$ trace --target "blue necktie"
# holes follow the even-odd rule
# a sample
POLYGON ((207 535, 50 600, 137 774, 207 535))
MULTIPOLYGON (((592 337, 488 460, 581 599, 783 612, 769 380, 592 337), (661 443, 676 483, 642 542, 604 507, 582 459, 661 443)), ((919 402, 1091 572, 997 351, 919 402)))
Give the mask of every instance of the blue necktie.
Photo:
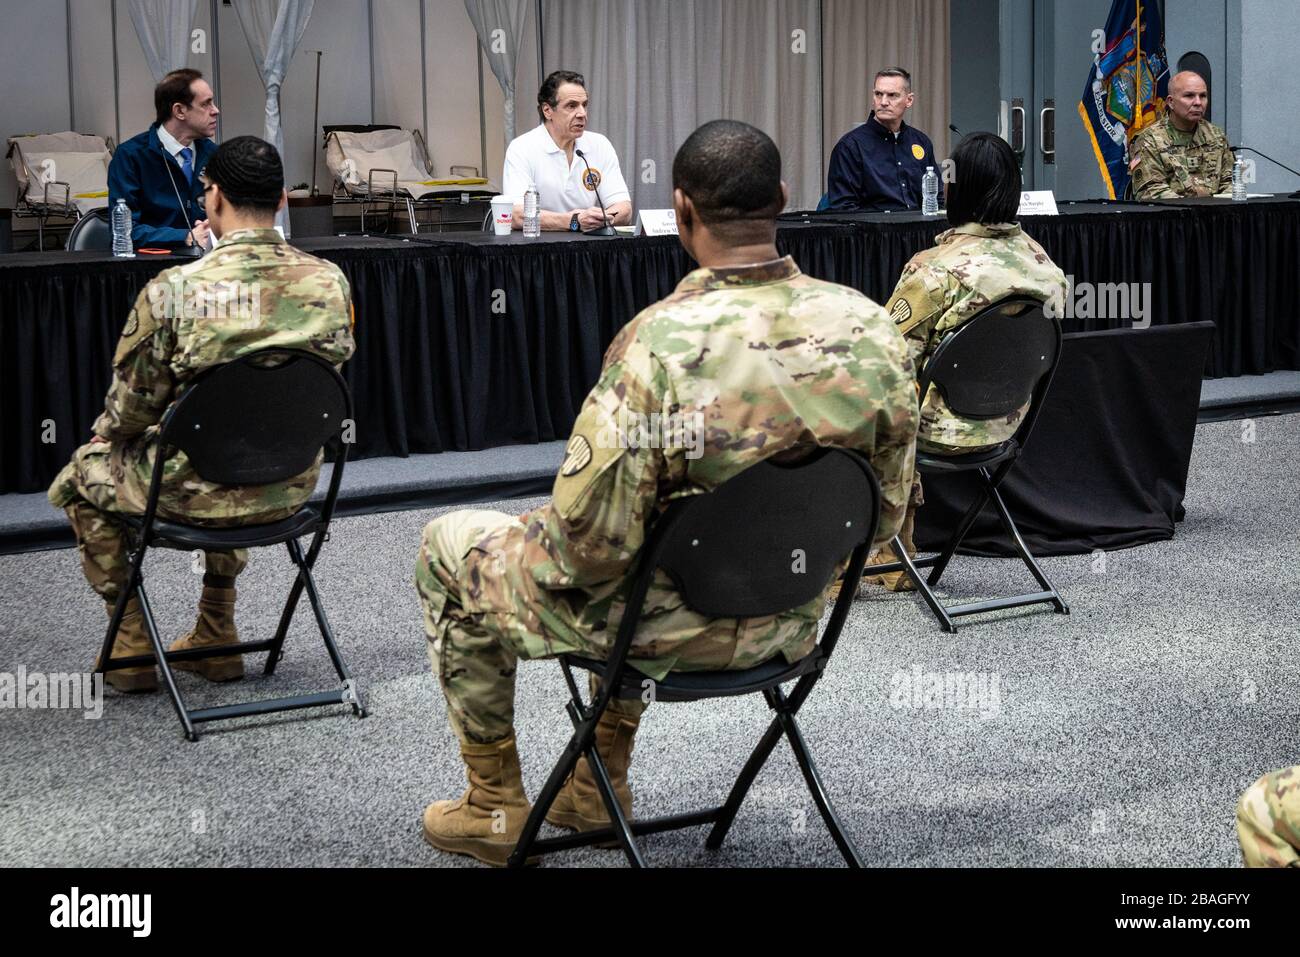
POLYGON ((183 147, 179 152, 182 162, 182 169, 188 181, 192 186, 193 178, 193 169, 191 161, 192 155, 192 150, 188 147, 183 147))

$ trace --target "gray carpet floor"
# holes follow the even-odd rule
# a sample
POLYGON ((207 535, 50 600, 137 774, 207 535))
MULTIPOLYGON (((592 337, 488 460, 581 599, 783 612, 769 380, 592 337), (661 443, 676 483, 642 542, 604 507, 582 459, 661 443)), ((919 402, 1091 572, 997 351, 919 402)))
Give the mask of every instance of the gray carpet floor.
MULTIPOLYGON (((1200 426, 1187 496, 1187 518, 1174 541, 1111 554, 1049 559, 1043 565, 1070 601, 1073 615, 1011 611, 945 636, 915 597, 865 592, 855 608, 834 661, 801 714, 801 723, 841 814, 867 861, 883 866, 1234 866, 1238 861, 1232 813, 1239 791, 1265 771, 1300 761, 1300 658, 1297 654, 1300 415, 1257 420, 1251 437, 1239 422, 1200 426), (900 681, 916 674, 977 673, 998 684, 982 707, 913 707, 899 695, 900 681)), ((165 696, 125 697, 109 692, 99 721, 69 710, 0 710, 0 865, 350 865, 457 866, 467 862, 426 847, 418 830, 424 804, 461 793, 463 772, 428 663, 411 569, 421 528, 437 511, 375 515, 339 520, 317 574, 345 653, 362 682, 372 716, 359 721, 343 709, 255 718, 210 728, 198 744, 185 743, 165 696)), ((651 707, 638 737, 632 777, 640 814, 674 813, 720 801, 768 718, 761 699, 651 707)), ((81 578, 75 551, 0 556, 0 672, 65 672, 89 667, 104 625, 103 611, 81 578)), ((700 829, 644 839, 650 863, 676 866, 838 865, 840 861, 784 744, 757 781, 722 852, 707 852, 700 829)), ((534 795, 568 735, 559 667, 538 661, 520 666, 516 720, 526 784, 534 795)), ((306 616, 299 617, 277 676, 218 688, 183 674, 180 687, 194 705, 329 686, 333 673, 306 616)), ((291 575, 284 554, 264 549, 241 579, 239 623, 245 638, 268 636, 291 575)), ((151 595, 165 633, 177 636, 189 626, 201 582, 184 555, 158 553, 149 564, 151 595)), ((945 580, 952 598, 1004 593, 1029 582, 1015 561, 960 558, 945 580)), ((556 855, 549 865, 622 866, 620 853, 593 849, 556 855)), ((517 512, 535 503, 516 500, 500 507, 517 512)))

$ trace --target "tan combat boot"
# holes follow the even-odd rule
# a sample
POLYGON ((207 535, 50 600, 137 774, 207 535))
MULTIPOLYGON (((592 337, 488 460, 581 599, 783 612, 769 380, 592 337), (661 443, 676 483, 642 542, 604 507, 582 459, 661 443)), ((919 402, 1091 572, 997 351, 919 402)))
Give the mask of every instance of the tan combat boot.
MULTIPOLYGON (((146 655, 153 657, 154 653, 137 599, 133 597, 129 600, 113 644, 111 655, 113 659, 146 655)), ((105 682, 122 693, 155 692, 159 684, 155 665, 149 665, 108 671, 104 675, 105 682)), ((114 610, 114 604, 107 604, 106 609, 110 620, 114 610)), ((99 669, 101 659, 97 656, 94 669, 99 669)))
MULTIPOLYGON (((611 822, 591 769, 585 757, 581 757, 546 815, 546 820, 553 825, 582 832, 608 827, 611 822)), ((596 729, 597 750, 606 766, 615 794, 626 819, 632 819, 633 797, 628 781, 628 773, 635 736, 640 720, 606 710, 601 716, 596 729)), ((599 845, 603 847, 618 847, 618 841, 599 845)))
MULTIPOLYGON (((234 618, 236 592, 234 588, 222 588, 205 585, 199 604, 199 614, 195 628, 170 646, 170 651, 235 644, 239 641, 234 618)), ((212 682, 222 682, 240 679, 245 675, 242 654, 170 663, 173 669, 194 672, 212 682)))
MULTIPOLYGON (((915 591, 915 585, 909 575, 904 570, 877 575, 864 574, 864 582, 881 586, 892 592, 915 591)), ((909 506, 899 537, 910 558, 916 558, 917 552, 913 539, 915 509, 909 506)), ((877 555, 869 559, 866 570, 868 573, 871 565, 887 564, 900 560, 895 556, 892 544, 887 544, 881 548, 877 555)))
POLYGON ((459 799, 436 802, 426 807, 423 816, 423 833, 427 842, 440 850, 471 856, 487 865, 505 867, 532 810, 523 787, 514 735, 501 741, 486 745, 461 744, 461 753, 466 764, 469 788, 459 799))

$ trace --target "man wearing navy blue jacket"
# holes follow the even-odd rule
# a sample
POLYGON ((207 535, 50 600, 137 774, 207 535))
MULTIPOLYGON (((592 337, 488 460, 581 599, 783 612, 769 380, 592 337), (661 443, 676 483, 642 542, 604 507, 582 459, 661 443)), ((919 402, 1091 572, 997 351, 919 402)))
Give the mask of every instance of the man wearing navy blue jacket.
POLYGON ((218 112, 211 88, 198 71, 183 68, 167 74, 155 89, 156 122, 146 131, 122 143, 115 152, 108 171, 110 210, 121 197, 132 211, 134 223, 132 238, 135 245, 207 245, 208 229, 202 206, 203 188, 198 177, 217 147, 211 138, 215 135, 218 112))
POLYGON ((843 136, 833 151, 829 169, 827 208, 836 211, 890 211, 922 208, 922 180, 927 167, 933 167, 940 180, 939 189, 940 204, 943 199, 942 168, 928 135, 902 122, 904 115, 914 102, 910 74, 901 68, 883 70, 876 75, 873 94, 875 109, 866 122, 843 136))

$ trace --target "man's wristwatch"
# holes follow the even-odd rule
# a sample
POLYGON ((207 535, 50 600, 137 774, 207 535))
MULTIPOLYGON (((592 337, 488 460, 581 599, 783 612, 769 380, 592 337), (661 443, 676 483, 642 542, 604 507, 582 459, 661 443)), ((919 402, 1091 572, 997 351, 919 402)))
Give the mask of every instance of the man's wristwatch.
POLYGON ((578 232, 580 228, 579 219, 579 212, 574 212, 569 224, 569 231, 574 232, 578 232))

